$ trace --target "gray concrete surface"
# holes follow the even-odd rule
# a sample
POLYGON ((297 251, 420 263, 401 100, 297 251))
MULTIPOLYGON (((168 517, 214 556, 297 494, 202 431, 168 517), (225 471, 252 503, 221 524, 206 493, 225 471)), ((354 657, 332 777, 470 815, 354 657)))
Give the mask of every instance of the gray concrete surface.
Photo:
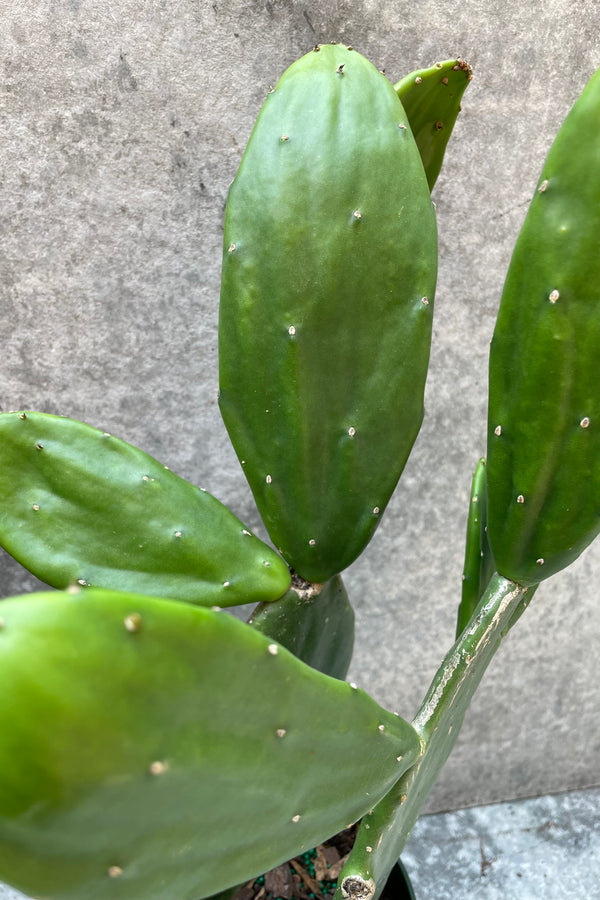
POLYGON ((417 900, 592 900, 600 899, 600 790, 591 790, 524 800, 422 817, 417 824, 402 857, 415 889, 417 900))
MULTIPOLYGON (((351 676, 384 704, 411 718, 454 633, 470 474, 484 449, 487 351, 506 266, 545 155, 563 118, 600 59, 600 8, 594 0, 554 0, 526 5, 516 0, 408 3, 403 0, 159 0, 151 5, 130 0, 5 0, 0 11, 0 344, 2 348, 1 409, 31 408, 74 416, 129 440, 225 501, 250 527, 262 528, 218 413, 216 336, 223 209, 227 191, 263 96, 286 67, 316 42, 333 39, 350 42, 395 80, 412 69, 458 54, 469 60, 475 72, 436 193, 441 259, 426 420, 402 482, 370 547, 345 575, 357 611, 358 641, 351 676)), ((457 748, 431 798, 430 811, 592 785, 600 782, 599 610, 600 546, 595 546, 570 570, 544 586, 493 664, 475 700, 457 748)), ((4 556, 0 569, 0 596, 27 590, 36 583, 4 556)))

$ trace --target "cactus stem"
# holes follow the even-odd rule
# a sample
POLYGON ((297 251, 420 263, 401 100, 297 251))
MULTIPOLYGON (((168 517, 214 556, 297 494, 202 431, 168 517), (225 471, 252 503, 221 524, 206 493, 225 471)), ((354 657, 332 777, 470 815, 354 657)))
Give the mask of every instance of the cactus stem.
POLYGON ((341 892, 344 900, 371 900, 375 893, 375 882, 371 879, 366 880, 362 876, 357 874, 348 876, 344 878, 341 884, 341 892))
POLYGON ((454 744, 470 701, 488 665, 514 621, 515 612, 528 604, 535 590, 526 588, 495 574, 491 579, 471 620, 447 655, 436 675, 413 724, 421 736, 423 753, 420 758, 396 784, 392 790, 377 806, 367 835, 364 817, 352 853, 340 876, 341 898, 357 897, 344 891, 345 879, 354 879, 359 871, 369 876, 374 883, 381 882, 399 856, 411 831, 420 809, 454 744), (367 842, 376 849, 368 859, 367 842))
POLYGON ((311 600, 320 594, 325 586, 325 583, 316 583, 307 581, 297 574, 295 571, 291 570, 291 575, 292 579, 291 588, 298 596, 302 600, 311 600))

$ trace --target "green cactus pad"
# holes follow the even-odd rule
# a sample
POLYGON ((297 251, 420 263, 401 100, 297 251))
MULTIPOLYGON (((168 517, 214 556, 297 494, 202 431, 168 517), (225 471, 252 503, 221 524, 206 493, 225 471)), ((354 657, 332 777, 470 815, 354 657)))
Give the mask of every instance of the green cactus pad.
POLYGON ((361 55, 341 45, 324 45, 300 59, 285 73, 263 106, 229 195, 226 217, 219 334, 221 412, 271 538, 286 560, 307 581, 322 583, 349 565, 369 541, 401 473, 422 421, 424 387, 429 355, 436 268, 436 224, 423 167, 403 109, 391 83, 361 55))
POLYGON ((490 541, 498 570, 512 580, 532 586, 570 564, 597 535, 600 525, 600 260, 597 246, 600 229, 600 69, 591 79, 562 126, 549 153, 510 263, 491 348, 488 435, 488 508, 490 541))
POLYGON ((461 99, 472 77, 472 70, 467 62, 459 58, 438 63, 432 67, 412 72, 395 85, 395 89, 404 107, 422 159, 430 189, 434 186, 440 171, 447 145, 461 107, 461 99))
POLYGON ((290 583, 289 570, 279 556, 246 529, 230 511, 208 493, 193 486, 148 455, 121 440, 72 419, 32 412, 0 414, 0 545, 41 580, 60 589, 76 583, 166 596, 209 606, 222 606, 276 599, 286 592, 290 583))
POLYGON ((264 634, 277 640, 304 662, 320 671, 337 678, 345 678, 351 661, 354 642, 354 612, 350 604, 341 576, 336 576, 323 585, 298 584, 298 579, 293 579, 293 586, 285 595, 274 603, 261 603, 253 613, 248 623, 264 634))
POLYGON ((412 726, 383 709, 361 690, 316 672, 280 646, 231 616, 172 600, 93 589, 74 593, 39 593, 0 602, 0 723, 0 879, 31 895, 65 900, 197 900, 256 875, 314 845, 359 818, 378 801, 420 754, 420 741, 412 726))

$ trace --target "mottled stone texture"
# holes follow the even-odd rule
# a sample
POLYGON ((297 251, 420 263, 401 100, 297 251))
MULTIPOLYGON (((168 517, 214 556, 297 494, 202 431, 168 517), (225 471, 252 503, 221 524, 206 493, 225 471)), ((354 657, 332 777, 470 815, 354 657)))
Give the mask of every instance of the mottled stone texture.
POLYGON ((410 875, 418 900, 462 900, 469 898, 496 900, 595 900, 600 896, 600 791, 591 789, 422 817, 417 824, 402 858, 410 875))
MULTIPOLYGON (((251 527, 262 527, 217 411, 217 323, 222 219, 227 190, 265 92, 293 60, 319 41, 337 39, 353 44, 395 80, 410 70, 458 54, 468 59, 475 71, 435 195, 439 217, 441 260, 426 420, 405 475, 371 545, 345 578, 356 607, 359 637, 351 676, 385 704, 411 718, 453 634, 462 567, 462 548, 471 470, 485 449, 486 360, 504 273, 546 152, 559 125, 600 58, 600 10, 594 0, 556 0, 528 5, 515 0, 405 3, 400 0, 157 0, 151 4, 132 0, 10 0, 2 6, 0 37, 0 237, 1 347, 0 409, 31 408, 74 416, 133 442, 228 503, 251 527)), ((591 785, 600 778, 599 612, 600 545, 565 574, 544 586, 491 668, 475 700, 460 742, 431 798, 431 810, 591 785)), ((10 559, 2 559, 1 595, 22 591, 34 583, 10 559)))

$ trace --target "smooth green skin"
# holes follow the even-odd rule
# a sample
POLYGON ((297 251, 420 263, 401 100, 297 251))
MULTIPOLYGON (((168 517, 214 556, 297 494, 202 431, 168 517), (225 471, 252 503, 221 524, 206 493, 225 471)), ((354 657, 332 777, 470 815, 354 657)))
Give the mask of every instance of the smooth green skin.
POLYGON ((515 247, 504 289, 490 354, 488 444, 489 538, 498 570, 511 579, 526 584, 535 584, 572 563, 600 531, 600 280, 598 237, 600 230, 600 69, 591 79, 562 126, 547 157, 536 192, 515 247))
POLYGON ((362 816, 416 760, 421 741, 411 725, 386 711, 362 691, 308 667, 283 648, 231 616, 176 601, 89 588, 78 593, 40 593, 1 602, 0 645, 0 879, 29 894, 65 900, 196 900, 251 878, 318 843, 362 816), (151 774, 157 762, 165 771, 151 774))
POLYGON ((459 58, 438 63, 432 67, 412 72, 395 85, 395 89, 404 107, 423 162, 430 190, 433 188, 439 174, 448 142, 461 108, 461 99, 472 77, 472 70, 468 63, 459 58))
POLYGON ((472 479, 466 537, 461 600, 458 611, 456 637, 458 638, 470 620, 495 570, 487 533, 487 482, 486 459, 480 458, 472 479))
POLYGON ((363 56, 341 45, 325 45, 301 58, 285 73, 263 106, 229 195, 226 215, 219 334, 221 412, 270 536, 283 557, 306 581, 322 583, 348 566, 367 545, 403 469, 422 420, 424 387, 429 355, 437 257, 436 223, 423 167, 402 106, 391 84, 363 56))
MULTIPOLYGON (((338 575, 331 579, 323 586, 306 584, 292 588, 280 599, 272 603, 259 603, 247 623, 269 638, 276 640, 301 660, 324 674, 341 679, 345 678, 351 661, 354 639, 354 612, 349 602, 342 578, 338 575)), ((211 900, 229 900, 237 890, 238 885, 212 897, 211 900)))
POLYGON ((341 576, 334 576, 318 592, 307 585, 304 590, 292 588, 280 599, 273 603, 261 603, 247 622, 262 633, 276 640, 305 663, 330 676, 342 679, 346 677, 351 660, 354 642, 354 630, 355 618, 341 576))
POLYGON ((490 662, 512 624, 529 603, 535 590, 518 585, 495 573, 472 619, 443 661, 413 723, 423 742, 423 752, 416 764, 396 783, 388 795, 363 819, 350 857, 339 878, 335 900, 343 900, 342 888, 354 886, 354 900, 367 900, 378 897, 412 830, 423 804, 453 748, 470 702, 490 662))
POLYGON ((185 481, 148 455, 121 440, 75 420, 33 412, 0 414, 0 544, 38 578, 59 589, 78 583, 175 598, 207 606, 224 606, 278 599, 290 586, 290 572, 279 556, 246 529, 242 523, 215 498, 185 481))
MULTIPOLYGON (((324 674, 341 679, 345 678, 351 661, 354 639, 354 612, 349 602, 342 578, 338 574, 324 585, 297 584, 281 598, 273 603, 262 603, 253 612, 247 623, 269 638, 275 639, 301 660, 324 674)), ((227 900, 235 894, 239 885, 212 897, 211 900, 227 900)))

